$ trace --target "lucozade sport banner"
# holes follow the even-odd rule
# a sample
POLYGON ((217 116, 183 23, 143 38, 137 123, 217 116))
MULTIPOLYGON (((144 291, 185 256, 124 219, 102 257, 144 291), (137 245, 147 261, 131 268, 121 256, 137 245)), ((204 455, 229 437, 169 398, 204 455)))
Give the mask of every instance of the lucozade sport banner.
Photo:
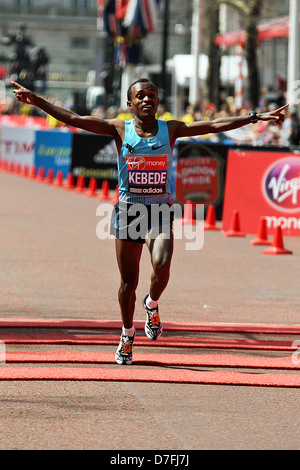
POLYGON ((72 142, 73 134, 69 132, 64 132, 53 130, 51 131, 36 131, 35 156, 35 163, 38 172, 39 167, 43 166, 46 174, 50 168, 54 171, 55 176, 60 169, 63 173, 63 177, 66 178, 71 167, 72 147, 72 142))
POLYGON ((284 235, 300 236, 300 154, 296 153, 230 150, 228 154, 223 210, 223 231, 231 230, 231 220, 233 211, 237 210, 239 214, 241 231, 253 234, 257 232, 260 218, 264 216, 267 222, 268 233, 273 234, 276 227, 281 226, 284 235))

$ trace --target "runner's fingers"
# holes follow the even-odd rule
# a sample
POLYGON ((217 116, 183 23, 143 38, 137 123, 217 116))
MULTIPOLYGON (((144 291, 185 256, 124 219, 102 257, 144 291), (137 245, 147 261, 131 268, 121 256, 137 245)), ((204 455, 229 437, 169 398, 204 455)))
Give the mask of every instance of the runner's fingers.
POLYGON ((275 124, 278 125, 279 125, 283 123, 285 118, 283 114, 282 114, 276 119, 275 124))
POLYGON ((287 104, 278 109, 276 111, 277 114, 281 113, 281 111, 282 111, 288 107, 289 107, 289 104, 287 104))
POLYGON ((15 92, 15 95, 18 101, 29 102, 28 98, 27 97, 24 93, 19 91, 20 92, 15 92))

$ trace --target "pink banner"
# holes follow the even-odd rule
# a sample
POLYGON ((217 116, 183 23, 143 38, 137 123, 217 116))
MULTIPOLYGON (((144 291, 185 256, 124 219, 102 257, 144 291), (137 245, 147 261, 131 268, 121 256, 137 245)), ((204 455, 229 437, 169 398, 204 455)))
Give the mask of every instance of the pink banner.
POLYGON ((223 231, 231 230, 230 226, 233 210, 239 211, 241 230, 246 233, 253 234, 257 232, 260 217, 264 216, 267 221, 268 232, 272 235, 276 226, 281 226, 283 233, 287 235, 300 236, 300 155, 295 153, 252 151, 245 151, 229 150, 228 155, 223 210, 223 231))
POLYGON ((36 129, 47 129, 50 127, 46 117, 29 116, 19 115, 0 115, 0 125, 10 127, 30 127, 36 129))

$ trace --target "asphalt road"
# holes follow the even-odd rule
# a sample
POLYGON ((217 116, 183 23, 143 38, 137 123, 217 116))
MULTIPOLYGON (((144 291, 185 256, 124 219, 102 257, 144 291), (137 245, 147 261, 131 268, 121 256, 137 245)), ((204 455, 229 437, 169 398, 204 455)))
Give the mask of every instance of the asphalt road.
MULTIPOLYGON (((0 381, 0 449, 15 450, 124 450, 180 451, 228 449, 300 449, 299 424, 299 390, 295 388, 197 384, 82 381, 22 381, 0 381)), ((0 318, 120 320, 117 294, 119 279, 114 252, 114 243, 112 239, 99 240, 95 232, 100 219, 96 212, 101 203, 96 199, 0 171, 0 318)), ((186 250, 187 239, 176 240, 170 283, 159 302, 163 322, 209 322, 275 324, 299 324, 299 274, 300 240, 294 237, 284 237, 285 246, 293 251, 292 255, 267 256, 262 254, 262 247, 250 247, 251 236, 227 239, 221 231, 205 232, 203 249, 186 250)), ((116 346, 68 345, 6 344, 6 351, 40 351, 45 350, 102 351, 113 352, 116 346)), ((135 320, 144 320, 141 302, 148 290, 151 270, 146 247, 142 256, 135 320)), ((161 348, 158 341, 155 347, 136 347, 134 352, 192 354, 223 354, 221 350, 161 348)), ((288 357, 291 352, 226 350, 226 354, 271 357, 288 357)), ((239 338, 268 339, 266 335, 240 334, 239 338)), ((210 334, 206 337, 232 337, 233 334, 210 334)), ((285 335, 283 339, 293 342, 300 337, 285 335)), ((140 364, 130 368, 145 369, 140 364)), ((120 367, 111 363, 110 368, 120 367)))

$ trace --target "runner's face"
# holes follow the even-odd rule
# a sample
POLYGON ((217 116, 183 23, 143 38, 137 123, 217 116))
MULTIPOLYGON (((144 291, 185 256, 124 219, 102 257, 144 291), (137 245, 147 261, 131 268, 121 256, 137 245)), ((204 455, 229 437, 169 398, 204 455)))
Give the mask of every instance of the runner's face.
POLYGON ((158 107, 159 101, 156 89, 153 84, 149 83, 138 83, 133 86, 131 94, 131 101, 128 102, 128 106, 134 113, 136 115, 143 117, 155 116, 158 107))

